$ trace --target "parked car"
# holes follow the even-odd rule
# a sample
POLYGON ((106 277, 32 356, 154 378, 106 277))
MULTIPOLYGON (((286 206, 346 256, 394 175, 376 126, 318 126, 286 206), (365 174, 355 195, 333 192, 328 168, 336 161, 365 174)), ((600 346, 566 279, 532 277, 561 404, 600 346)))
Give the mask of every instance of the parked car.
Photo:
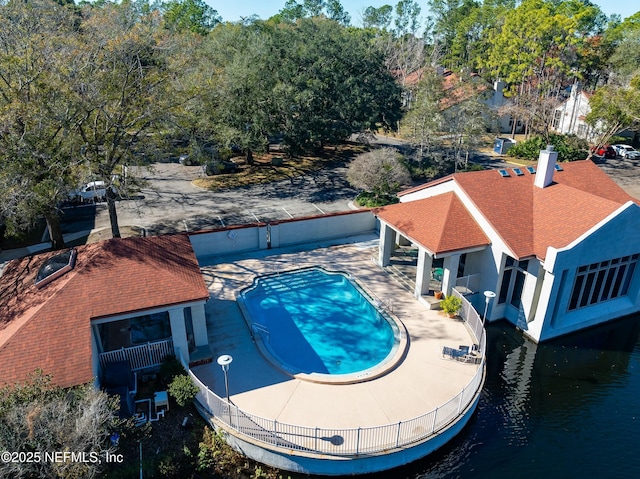
POLYGON ((206 175, 209 176, 221 174, 233 173, 237 171, 237 164, 232 160, 227 160, 223 161, 221 160, 217 160, 206 163, 204 170, 206 175))
POLYGON ((622 144, 612 145, 616 151, 617 155, 623 158, 636 159, 640 159, 640 152, 635 149, 629 145, 622 144))
POLYGON ((606 146, 602 146, 596 150, 594 150, 594 155, 601 157, 603 157, 606 159, 615 159, 617 156, 616 150, 611 146, 609 145, 604 145, 606 146))
MULTIPOLYGON (((94 201, 106 198, 106 190, 107 186, 104 181, 93 181, 86 184, 80 189, 70 192, 69 196, 72 201, 81 202, 94 201)), ((115 192, 117 192, 116 188, 112 186, 115 192)))

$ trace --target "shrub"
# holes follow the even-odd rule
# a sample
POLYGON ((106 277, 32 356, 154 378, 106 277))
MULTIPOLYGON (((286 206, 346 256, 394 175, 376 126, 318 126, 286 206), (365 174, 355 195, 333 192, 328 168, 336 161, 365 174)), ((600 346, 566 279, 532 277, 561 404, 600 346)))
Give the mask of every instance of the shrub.
MULTIPOLYGON (((584 160, 588 155, 588 143, 584 140, 579 138, 574 135, 550 135, 549 142, 558 153, 558 161, 565 161, 584 160)), ((547 143, 543 137, 538 136, 528 140, 518 143, 508 150, 507 155, 528 160, 534 161, 538 158, 540 150, 546 149, 547 143)))
POLYGON ((448 315, 453 314, 457 314, 462 307, 462 303, 461 299, 455 296, 450 295, 440 302, 440 305, 443 311, 448 315))
POLYGON ((349 166, 347 174, 347 178, 350 184, 365 191, 374 193, 378 197, 392 195, 399 191, 403 185, 407 185, 412 181, 408 170, 402 160, 402 156, 394 148, 379 148, 359 155, 353 160, 349 166))
POLYGON ((378 207, 397 203, 399 202, 399 198, 393 195, 381 195, 379 196, 374 193, 368 192, 362 192, 357 196, 355 200, 358 205, 369 208, 374 207, 378 207))
POLYGON ((199 391, 199 389, 189 375, 181 374, 174 377, 168 388, 169 394, 175 399, 177 404, 181 407, 184 407, 188 404, 193 401, 199 391))
POLYGON ((159 376, 160 381, 162 385, 166 388, 172 381, 176 376, 180 375, 184 375, 186 372, 183 366, 178 360, 175 355, 167 355, 164 359, 160 367, 159 376))

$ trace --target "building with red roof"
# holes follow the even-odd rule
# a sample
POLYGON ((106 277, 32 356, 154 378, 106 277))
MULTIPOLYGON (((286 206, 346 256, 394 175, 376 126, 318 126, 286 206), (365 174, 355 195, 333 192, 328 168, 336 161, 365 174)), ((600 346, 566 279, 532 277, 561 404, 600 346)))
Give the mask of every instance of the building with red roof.
POLYGON ((0 386, 23 381, 36 369, 52 375, 53 381, 64 388, 96 380, 100 383, 109 364, 128 361, 133 371, 159 365, 165 355, 179 351, 188 359, 201 360, 210 355, 204 306, 209 294, 188 236, 176 235, 140 238, 116 238, 63 251, 53 251, 12 261, 6 265, 0 277, 0 386))
POLYGON ((381 223, 381 238, 378 262, 384 266, 388 265, 397 243, 411 243, 418 251, 415 297, 425 300, 431 295, 430 282, 434 263, 442 266, 442 290, 446 296, 455 288, 465 291, 478 311, 482 311, 490 301, 487 320, 508 319, 534 340, 542 341, 640 311, 640 274, 636 272, 640 249, 640 205, 589 160, 557 164, 557 152, 550 149, 541 152, 537 169, 533 167, 459 173, 401 192, 399 204, 378 208, 375 213, 381 223), (495 299, 485 298, 483 291, 496 292, 495 299))

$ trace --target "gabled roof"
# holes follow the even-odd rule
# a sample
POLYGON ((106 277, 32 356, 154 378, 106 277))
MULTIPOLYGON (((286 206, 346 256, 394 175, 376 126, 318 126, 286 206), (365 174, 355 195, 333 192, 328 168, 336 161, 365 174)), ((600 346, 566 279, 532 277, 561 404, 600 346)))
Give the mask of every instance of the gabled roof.
POLYGON ((438 196, 410 202, 391 205, 375 209, 374 213, 381 219, 401 231, 408 237, 435 254, 451 252, 490 244, 489 240, 455 193, 450 192, 438 196))
POLYGON ((24 380, 29 373, 38 368, 53 376, 53 380, 59 385, 68 386, 84 383, 92 379, 91 319, 140 312, 167 305, 175 305, 208 299, 209 295, 188 237, 184 235, 139 238, 113 239, 78 247, 75 266, 72 270, 42 287, 35 286, 35 277, 42 263, 59 252, 52 252, 12 261, 6 266, 0 280, 0 384, 24 380))
POLYGON ((517 258, 536 257, 544 260, 548 246, 561 247, 569 244, 629 201, 636 201, 616 184, 590 160, 562 163, 563 171, 555 171, 552 184, 544 188, 534 186, 534 176, 526 171, 519 177, 510 170, 510 177, 503 177, 495 170, 459 173, 401 192, 403 196, 450 181, 455 182, 469 198, 517 258))

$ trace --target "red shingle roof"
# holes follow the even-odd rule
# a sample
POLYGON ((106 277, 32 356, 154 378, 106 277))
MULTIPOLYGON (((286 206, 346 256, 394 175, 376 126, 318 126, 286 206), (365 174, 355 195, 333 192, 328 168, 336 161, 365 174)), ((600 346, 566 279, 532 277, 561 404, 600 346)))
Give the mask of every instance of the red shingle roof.
MULTIPOLYGON (((564 247, 576 239, 627 202, 635 200, 618 186, 590 160, 562 163, 563 171, 554 171, 554 183, 544 188, 533 186, 535 176, 526 172, 521 176, 515 176, 512 171, 510 177, 504 178, 495 170, 488 170, 455 174, 402 192, 401 196, 450 181, 456 182, 468 196, 517 258, 535 256, 541 259, 545 258, 548 246, 564 247)), ((408 202, 401 205, 407 205, 414 202, 408 202)))
POLYGON ((426 199, 386 206, 374 210, 375 214, 385 222, 395 227, 408 237, 434 253, 442 253, 486 245, 491 243, 455 193, 451 192, 426 199))
POLYGON ((183 235, 157 237, 114 239, 79 247, 74 269, 40 289, 34 285, 34 278, 43 262, 59 252, 52 252, 13 261, 6 266, 0 280, 0 384, 24 380, 31 371, 39 367, 53 376, 54 381, 64 387, 89 382, 92 378, 91 319, 135 312, 168 305, 174 305, 208 299, 209 295, 188 237, 183 235))

